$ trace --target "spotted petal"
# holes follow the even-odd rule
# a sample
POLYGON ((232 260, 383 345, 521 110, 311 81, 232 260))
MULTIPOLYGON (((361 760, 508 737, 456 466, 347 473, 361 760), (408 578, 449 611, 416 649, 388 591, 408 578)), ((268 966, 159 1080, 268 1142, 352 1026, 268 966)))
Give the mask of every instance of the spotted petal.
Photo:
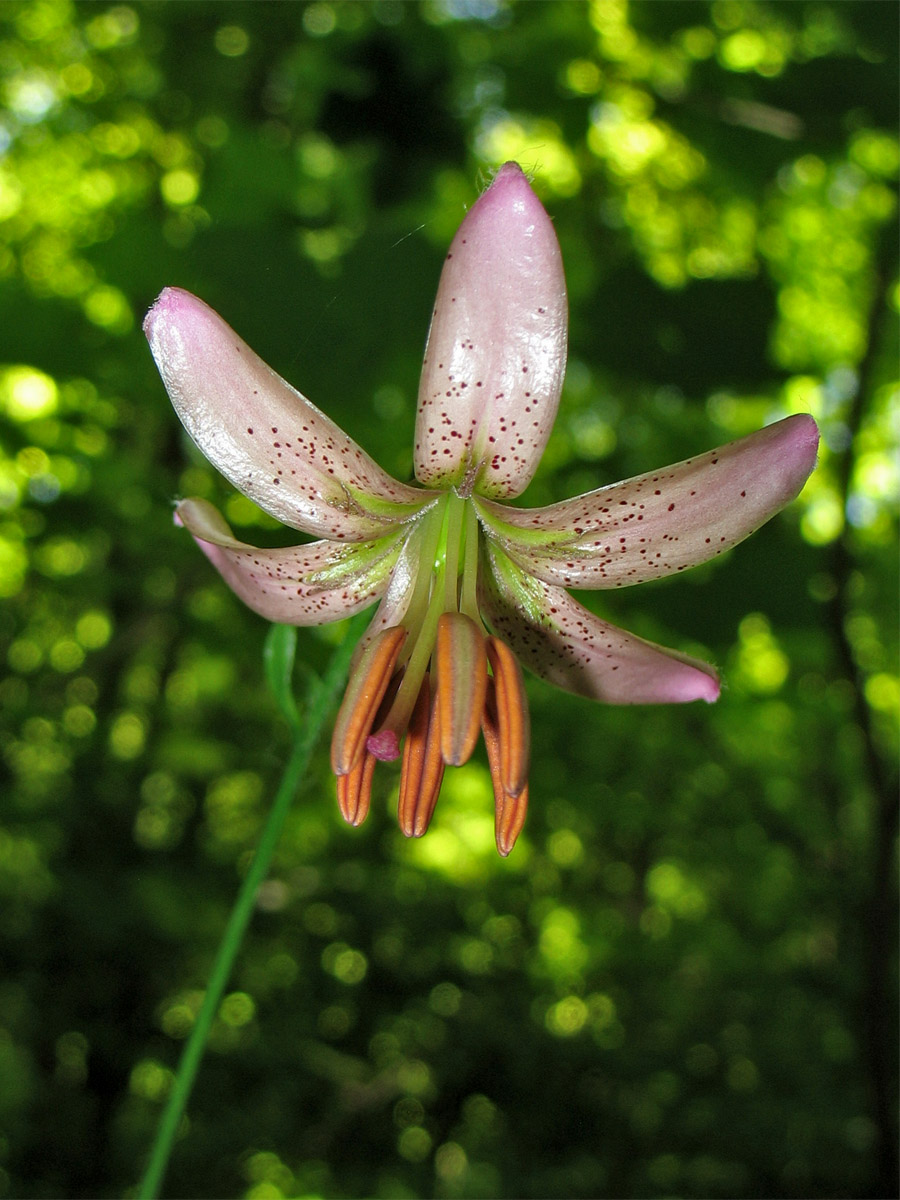
POLYGON ((483 612, 496 635, 510 646, 523 664, 540 677, 568 691, 605 703, 620 704, 676 703, 702 699, 712 703, 719 695, 719 681, 713 668, 699 660, 641 639, 599 619, 562 590, 526 574, 504 555, 488 546, 480 582, 480 599, 483 612))
POLYGON ((237 540, 225 520, 211 504, 199 498, 181 501, 176 508, 176 521, 185 526, 237 596, 255 611, 270 621, 296 625, 318 625, 351 615, 371 605, 383 594, 403 543, 402 531, 367 543, 343 544, 325 540, 288 548, 260 549, 237 540))
POLYGON ((555 419, 564 374, 567 334, 567 303, 560 249, 551 223, 517 164, 507 163, 468 213, 454 239, 444 265, 434 309, 420 384, 415 439, 415 475, 428 487, 455 487, 464 497, 474 492, 497 498, 517 496, 531 480, 555 419))
POLYGON ((187 431, 207 458, 241 491, 284 524, 316 536, 352 541, 382 536, 429 500, 425 493, 394 480, 360 449, 339 427, 268 367, 211 308, 185 290, 165 288, 145 319, 144 330, 170 398, 187 431))
POLYGON ((797 495, 815 464, 819 433, 811 416, 793 416, 735 442, 678 464, 539 509, 513 509, 482 500, 476 501, 487 532, 517 564, 546 582, 576 588, 611 588, 636 584, 681 571, 719 555, 748 536, 797 495))

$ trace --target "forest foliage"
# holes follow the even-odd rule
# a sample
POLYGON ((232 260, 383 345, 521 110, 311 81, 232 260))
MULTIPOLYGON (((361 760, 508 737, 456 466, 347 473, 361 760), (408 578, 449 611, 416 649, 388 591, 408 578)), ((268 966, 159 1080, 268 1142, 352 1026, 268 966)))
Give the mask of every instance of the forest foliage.
MULTIPOLYGON (((67 0, 5 0, 0 9, 0 940, 0 1195, 28 1197, 133 1195, 223 928, 269 807, 291 739, 262 667, 266 624, 239 603, 170 516, 174 497, 209 497, 248 542, 284 545, 288 533, 220 479, 182 434, 139 330, 143 314, 164 285, 193 290, 397 478, 410 478, 416 388, 433 296, 449 239, 493 168, 513 158, 526 168, 559 233, 570 295, 570 361, 558 422, 525 503, 545 503, 693 455, 795 412, 813 413, 823 434, 819 465, 798 501, 732 554, 671 581, 589 597, 589 606, 630 630, 717 663, 727 686, 715 707, 600 708, 529 679, 534 744, 529 823, 508 861, 495 854, 490 780, 483 757, 448 773, 431 831, 408 842, 395 826, 397 772, 379 770, 372 815, 358 831, 341 824, 323 743, 296 800, 218 1017, 170 1168, 165 1194, 202 1197, 878 1197, 896 1194, 897 511, 897 6, 877 0, 546 0, 72 3, 67 0)), ((300 704, 346 632, 342 626, 301 631, 294 684, 300 704)))

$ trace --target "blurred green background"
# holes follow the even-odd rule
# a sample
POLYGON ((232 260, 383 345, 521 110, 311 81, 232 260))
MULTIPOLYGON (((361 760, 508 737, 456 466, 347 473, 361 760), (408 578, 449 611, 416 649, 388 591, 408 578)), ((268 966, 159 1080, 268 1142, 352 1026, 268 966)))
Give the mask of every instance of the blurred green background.
MULTIPOLYGON (((604 710, 528 681, 535 729, 531 815, 509 861, 495 852, 485 759, 448 773, 431 833, 408 844, 394 826, 397 770, 379 769, 372 815, 359 831, 339 822, 324 745, 293 812, 220 1013, 170 1170, 165 1194, 188 1197, 883 1197, 896 1195, 895 842, 897 808, 897 5, 871 2, 473 0, 91 4, 6 0, 0 8, 0 749, 0 1190, 11 1197, 119 1197, 133 1188, 288 748, 287 732, 262 681, 263 622, 237 603, 170 515, 173 496, 210 496, 246 540, 283 545, 287 533, 227 488, 185 439, 139 332, 142 315, 164 284, 194 290, 397 477, 408 478, 420 356, 445 247, 491 168, 511 157, 522 162, 558 228, 571 295, 571 359, 558 424, 526 502, 544 503, 689 456, 793 412, 812 411, 824 432, 819 468, 798 502, 733 554, 675 581, 588 598, 595 610, 639 633, 719 663, 727 685, 717 706, 604 710)), ((301 631, 297 686, 326 663, 341 629, 301 631)))

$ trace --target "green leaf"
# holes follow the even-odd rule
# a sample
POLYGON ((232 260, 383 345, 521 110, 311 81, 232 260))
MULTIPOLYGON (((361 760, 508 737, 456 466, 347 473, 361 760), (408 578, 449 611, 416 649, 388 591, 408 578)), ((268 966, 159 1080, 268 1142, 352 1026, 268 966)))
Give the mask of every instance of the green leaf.
POLYGON ((266 680, 279 708, 292 730, 296 731, 300 723, 299 714, 293 692, 292 683, 297 641, 297 627, 280 624, 272 624, 265 640, 263 656, 266 680))

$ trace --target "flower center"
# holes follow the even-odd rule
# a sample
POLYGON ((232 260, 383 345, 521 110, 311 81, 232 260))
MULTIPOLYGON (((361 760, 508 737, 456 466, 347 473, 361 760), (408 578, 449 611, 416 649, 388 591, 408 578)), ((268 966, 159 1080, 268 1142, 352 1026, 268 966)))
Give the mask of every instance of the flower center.
POLYGON ((450 491, 420 518, 422 524, 415 534, 419 559, 410 572, 410 595, 402 621, 379 631, 367 645, 353 671, 335 727, 331 753, 341 811, 350 824, 359 825, 368 813, 374 762, 397 759, 404 736, 398 817, 406 836, 421 836, 429 826, 446 765, 461 765, 469 759, 483 731, 496 806, 496 839, 501 855, 509 854, 524 820, 528 795, 529 725, 524 686, 518 662, 508 647, 485 631, 480 618, 477 595, 480 526, 473 501, 450 491))
POLYGON ((410 632, 396 665, 403 669, 403 676, 387 715, 367 742, 370 752, 386 760, 398 757, 400 737, 407 726, 436 647, 439 622, 444 613, 460 613, 467 617, 481 630, 477 599, 478 546, 479 532, 477 516, 472 502, 450 491, 422 518, 426 523, 420 562, 412 597, 402 624, 410 632))

